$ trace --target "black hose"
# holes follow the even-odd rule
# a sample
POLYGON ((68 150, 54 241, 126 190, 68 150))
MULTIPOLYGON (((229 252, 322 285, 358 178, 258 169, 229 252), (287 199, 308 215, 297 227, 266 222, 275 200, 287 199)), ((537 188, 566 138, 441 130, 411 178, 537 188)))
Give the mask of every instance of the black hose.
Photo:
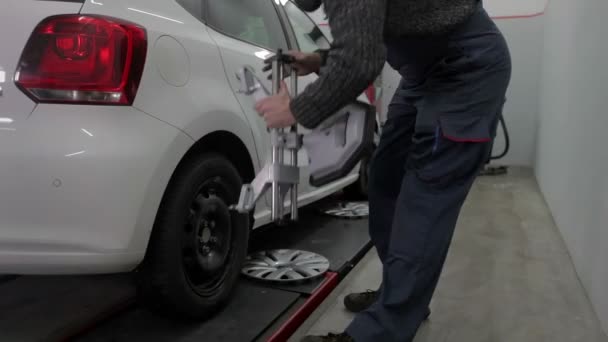
POLYGON ((502 114, 500 114, 499 121, 500 119, 501 126, 504 133, 505 141, 505 146, 504 150, 500 155, 491 157, 490 160, 495 160, 500 159, 506 156, 508 153, 510 149, 510 139, 507 127, 504 118, 502 114))

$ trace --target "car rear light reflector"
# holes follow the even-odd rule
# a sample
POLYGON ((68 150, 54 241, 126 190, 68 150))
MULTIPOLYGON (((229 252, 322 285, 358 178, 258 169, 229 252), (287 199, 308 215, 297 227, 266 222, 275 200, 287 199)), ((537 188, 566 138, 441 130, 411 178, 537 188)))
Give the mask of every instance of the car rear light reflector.
POLYGON ((15 78, 17 86, 36 101, 43 103, 67 103, 90 104, 131 105, 137 92, 143 71, 146 56, 147 40, 145 29, 135 24, 110 17, 86 15, 61 15, 47 18, 36 27, 24 49, 15 78))

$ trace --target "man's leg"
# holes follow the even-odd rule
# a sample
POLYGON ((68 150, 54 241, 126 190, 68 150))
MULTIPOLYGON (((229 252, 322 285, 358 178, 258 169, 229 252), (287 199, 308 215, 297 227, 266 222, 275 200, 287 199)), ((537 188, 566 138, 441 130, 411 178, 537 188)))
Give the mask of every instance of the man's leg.
MULTIPOLYGON (((352 336, 356 342, 378 341, 389 342, 396 341, 400 342, 411 341, 424 318, 433 293, 437 284, 451 241, 460 210, 475 178, 483 165, 490 143, 455 142, 441 137, 439 127, 436 133, 415 134, 413 147, 408 158, 405 174, 399 186, 393 183, 393 187, 399 187, 400 191, 397 200, 388 249, 385 257, 383 275, 383 287, 380 299, 367 310, 359 314, 347 330, 348 335, 352 336)), ((402 166, 394 164, 394 169, 402 166)))
MULTIPOLYGON (((407 157, 407 151, 410 147, 415 127, 416 115, 416 109, 404 99, 402 95, 404 82, 402 81, 394 95, 388 108, 387 120, 382 130, 379 144, 370 163, 369 198, 370 213, 369 220, 369 232, 372 242, 378 253, 381 262, 383 262, 387 253, 390 238, 392 222, 395 209, 395 203, 399 194, 399 189, 394 186, 402 180, 404 173, 404 169, 394 165, 404 165, 407 157)), ((379 291, 370 291, 349 294, 344 300, 344 304, 347 310, 357 313, 366 309, 377 300, 379 291)))
POLYGON ((372 242, 377 250, 380 260, 384 263, 388 249, 390 239, 392 222, 395 211, 396 201, 399 195, 399 187, 395 185, 400 183, 403 178, 405 171, 402 167, 394 167, 398 165, 405 165, 415 128, 417 109, 401 97, 401 85, 394 95, 388 110, 387 121, 383 127, 379 144, 370 163, 369 193, 368 197, 370 210, 369 223, 369 232, 372 242))

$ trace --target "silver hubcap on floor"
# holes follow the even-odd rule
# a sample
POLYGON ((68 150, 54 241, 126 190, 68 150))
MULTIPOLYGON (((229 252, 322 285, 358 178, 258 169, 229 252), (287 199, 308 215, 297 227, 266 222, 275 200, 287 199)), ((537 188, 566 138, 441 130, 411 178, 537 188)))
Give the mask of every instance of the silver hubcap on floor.
POLYGON ((369 216, 369 206, 367 202, 338 202, 336 203, 322 208, 322 212, 325 214, 336 217, 353 219, 358 218, 365 218, 369 216))
POLYGON ((321 276, 329 269, 329 261, 324 257, 315 253, 297 250, 271 250, 269 251, 257 252, 248 257, 243 268, 243 274, 256 279, 274 282, 292 282, 308 280, 321 276))

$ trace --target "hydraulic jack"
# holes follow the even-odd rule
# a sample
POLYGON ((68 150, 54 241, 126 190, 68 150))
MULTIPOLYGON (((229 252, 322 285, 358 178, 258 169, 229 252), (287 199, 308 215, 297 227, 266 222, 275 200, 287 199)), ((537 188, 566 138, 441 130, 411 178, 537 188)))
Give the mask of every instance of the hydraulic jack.
MULTIPOLYGON (((310 185, 318 188, 344 177, 353 170, 373 142, 375 111, 372 106, 356 100, 333 115, 307 134, 299 134, 297 124, 289 129, 269 129, 272 149, 269 159, 252 182, 243 186, 238 203, 232 208, 241 213, 247 213, 253 210, 256 204, 270 188, 271 192, 271 221, 279 222, 284 218, 286 206, 285 201, 287 194, 290 193, 290 218, 294 221, 298 221, 298 185, 300 181, 300 168, 298 164, 298 150, 305 148, 309 159, 310 185), (285 160, 286 151, 291 157, 288 163, 285 160)), ((284 55, 280 49, 272 59, 272 93, 266 89, 251 67, 245 66, 235 75, 241 84, 241 92, 252 96, 258 101, 272 94, 278 94, 286 65, 292 63, 291 56, 284 55)), ((297 72, 291 67, 291 94, 297 94, 297 72)))

